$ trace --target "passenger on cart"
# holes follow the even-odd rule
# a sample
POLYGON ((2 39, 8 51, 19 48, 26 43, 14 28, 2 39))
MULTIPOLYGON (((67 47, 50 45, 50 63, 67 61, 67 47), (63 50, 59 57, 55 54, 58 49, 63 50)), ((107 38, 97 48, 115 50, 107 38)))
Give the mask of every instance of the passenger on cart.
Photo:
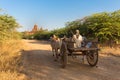
POLYGON ((80 48, 81 46, 81 44, 83 40, 82 36, 80 34, 79 30, 76 30, 76 32, 73 36, 73 38, 75 42, 74 47, 76 48, 80 48))

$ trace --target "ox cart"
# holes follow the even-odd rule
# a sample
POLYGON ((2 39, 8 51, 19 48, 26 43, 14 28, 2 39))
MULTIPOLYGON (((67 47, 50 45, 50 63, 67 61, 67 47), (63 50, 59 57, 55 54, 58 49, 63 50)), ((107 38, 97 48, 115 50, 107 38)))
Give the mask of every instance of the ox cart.
POLYGON ((100 49, 98 47, 98 40, 94 39, 96 40, 93 40, 85 41, 83 46, 79 48, 75 48, 74 45, 75 42, 70 40, 65 40, 65 38, 62 42, 61 49, 60 48, 61 57, 60 55, 61 59, 62 66, 64 69, 67 65, 68 60, 68 56, 76 56, 81 55, 86 56, 86 58, 88 63, 91 67, 96 66, 96 65, 98 61, 98 52, 100 49))

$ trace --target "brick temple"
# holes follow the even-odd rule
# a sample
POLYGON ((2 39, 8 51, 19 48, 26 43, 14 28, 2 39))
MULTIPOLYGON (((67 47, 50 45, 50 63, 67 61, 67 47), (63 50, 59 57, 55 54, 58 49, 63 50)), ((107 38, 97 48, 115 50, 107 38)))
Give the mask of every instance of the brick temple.
POLYGON ((37 25, 35 24, 32 30, 30 31, 26 31, 26 34, 31 35, 37 32, 38 30, 39 32, 39 29, 37 25))

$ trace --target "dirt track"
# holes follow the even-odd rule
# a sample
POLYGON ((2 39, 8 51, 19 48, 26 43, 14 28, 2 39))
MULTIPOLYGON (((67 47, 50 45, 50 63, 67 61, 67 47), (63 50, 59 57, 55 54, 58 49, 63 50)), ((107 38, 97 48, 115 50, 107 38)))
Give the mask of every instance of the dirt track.
POLYGON ((54 61, 54 57, 52 55, 51 48, 49 44, 43 41, 28 40, 24 40, 25 46, 26 44, 25 50, 23 54, 24 54, 24 68, 25 68, 24 72, 28 77, 31 80, 120 80, 120 57, 108 56, 102 54, 102 55, 100 54, 99 60, 98 67, 93 67, 93 68, 88 65, 86 60, 85 59, 85 64, 81 63, 81 59, 82 57, 80 56, 73 60, 70 56, 69 58, 69 62, 66 69, 62 69, 61 66, 60 62, 56 62, 54 61))

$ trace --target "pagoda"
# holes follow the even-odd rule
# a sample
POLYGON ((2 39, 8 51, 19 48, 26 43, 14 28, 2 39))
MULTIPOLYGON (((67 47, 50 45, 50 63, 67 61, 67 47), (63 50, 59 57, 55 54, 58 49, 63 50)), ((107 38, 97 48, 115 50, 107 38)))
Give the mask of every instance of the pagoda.
POLYGON ((38 31, 39 30, 37 25, 35 24, 31 32, 34 33, 38 31))
POLYGON ((31 35, 37 32, 38 30, 39 32, 39 29, 37 25, 35 24, 32 30, 31 31, 27 31, 27 34, 30 35, 31 35))

